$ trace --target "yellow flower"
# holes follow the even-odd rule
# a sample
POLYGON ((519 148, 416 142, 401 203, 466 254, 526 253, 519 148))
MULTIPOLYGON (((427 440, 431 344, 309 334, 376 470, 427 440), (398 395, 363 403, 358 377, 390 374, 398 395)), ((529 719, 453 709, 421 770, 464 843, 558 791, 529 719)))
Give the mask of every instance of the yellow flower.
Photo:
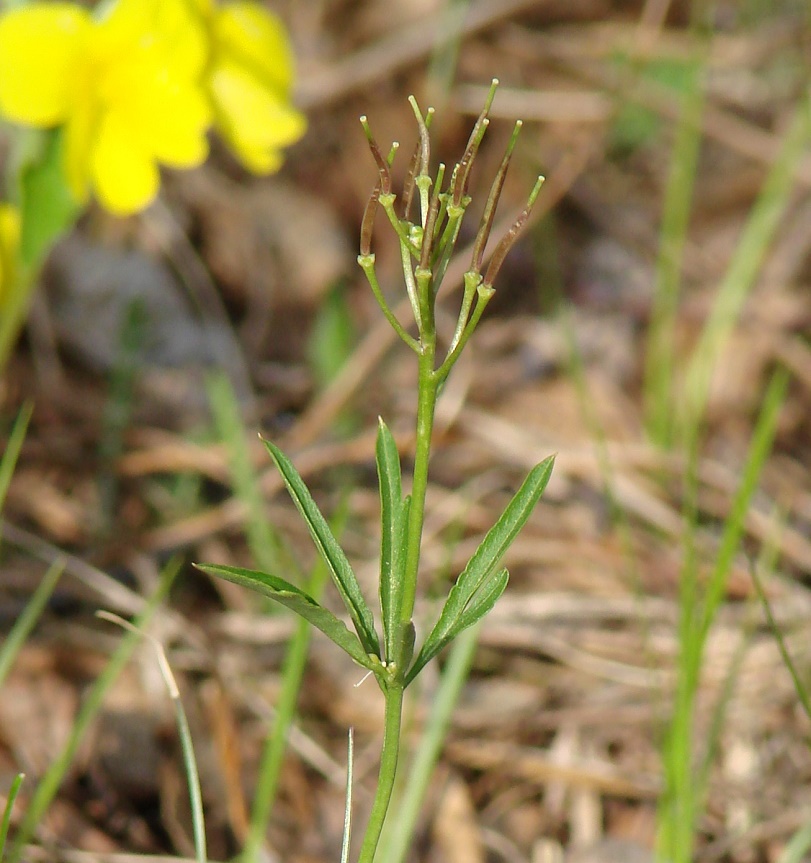
POLYGON ((0 310, 7 299, 7 294, 16 274, 17 260, 20 236, 20 221, 18 209, 6 204, 0 204, 0 310))
POLYGON ((265 174, 277 170, 282 162, 281 149, 299 139, 305 131, 306 119, 290 104, 293 70, 293 57, 284 27, 278 19, 255 2, 231 2, 218 6, 211 0, 194 0, 208 26, 210 41, 210 57, 206 80, 213 104, 215 127, 245 166, 254 173, 265 174))
POLYGON ((104 17, 96 19, 82 7, 69 2, 31 3, 0 16, 0 112, 12 121, 41 128, 64 125, 64 168, 68 184, 78 201, 84 201, 91 188, 105 207, 118 215, 136 212, 151 202, 159 188, 158 163, 173 167, 192 167, 204 162, 208 151, 206 131, 211 119, 211 107, 200 83, 209 56, 205 30, 185 0, 118 0, 104 17))

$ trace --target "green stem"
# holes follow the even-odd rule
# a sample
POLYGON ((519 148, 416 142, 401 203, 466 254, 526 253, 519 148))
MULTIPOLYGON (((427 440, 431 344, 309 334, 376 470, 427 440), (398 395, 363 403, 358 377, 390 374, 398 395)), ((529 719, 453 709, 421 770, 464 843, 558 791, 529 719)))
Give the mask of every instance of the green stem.
MULTIPOLYGON (((435 346, 432 339, 428 345, 423 339, 423 348, 419 358, 419 385, 415 455, 407 536, 406 558, 403 583, 403 590, 397 648, 397 655, 399 660, 405 630, 410 625, 414 608, 420 557, 426 495, 428 480, 428 468, 435 409, 437 397, 438 381, 434 371, 435 346)), ((403 673, 408 669, 400 668, 403 673)))
POLYGON ((436 376, 439 382, 444 382, 454 364, 458 359, 462 351, 465 347, 470 337, 475 330, 489 301, 494 293, 494 289, 488 285, 480 284, 477 289, 477 301, 472 315, 468 321, 457 344, 453 346, 446 358, 436 372, 436 376))
POLYGON ((384 296, 376 274, 375 265, 375 257, 372 253, 367 255, 359 255, 357 260, 364 273, 381 310, 391 326, 408 347, 416 352, 420 351, 419 344, 405 329, 393 313, 384 296))
POLYGON ((388 863, 404 863, 426 793, 449 728, 452 714, 467 679, 477 646, 481 624, 477 623, 459 636, 453 643, 437 689, 433 696, 431 710, 410 770, 410 774, 403 793, 399 796, 396 804, 397 816, 387 827, 382 844, 383 859, 388 863))
POLYGON ((401 684, 395 683, 390 685, 384 690, 385 702, 385 718, 384 735, 377 789, 359 858, 357 863, 374 863, 375 855, 393 790, 399 754, 403 699, 404 690, 401 684))

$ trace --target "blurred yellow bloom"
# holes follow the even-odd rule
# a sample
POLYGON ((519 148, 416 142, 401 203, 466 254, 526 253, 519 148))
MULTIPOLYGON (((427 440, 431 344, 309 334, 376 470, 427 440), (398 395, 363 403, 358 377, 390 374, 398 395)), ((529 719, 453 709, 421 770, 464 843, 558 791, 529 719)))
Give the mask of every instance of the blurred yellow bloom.
POLYGON ((299 139, 305 131, 306 120, 290 103, 293 72, 292 52, 282 23, 256 2, 237 0, 218 6, 211 0, 194 0, 207 25, 210 41, 210 55, 206 81, 213 105, 215 127, 245 166, 255 173, 263 174, 278 170, 282 160, 281 149, 299 139))
POLYGON ((0 204, 0 308, 1 310, 7 298, 8 291, 15 277, 20 236, 20 222, 19 213, 14 207, 4 204, 0 204))
POLYGON ((206 131, 211 119, 211 105, 200 85, 209 56, 205 29, 185 0, 119 0, 98 20, 82 7, 68 2, 32 3, 0 15, 0 112, 14 122, 41 128, 64 125, 64 165, 67 182, 76 198, 83 202, 91 188, 105 207, 117 214, 133 213, 147 205, 159 191, 159 163, 174 167, 193 167, 205 160, 208 150, 206 131))

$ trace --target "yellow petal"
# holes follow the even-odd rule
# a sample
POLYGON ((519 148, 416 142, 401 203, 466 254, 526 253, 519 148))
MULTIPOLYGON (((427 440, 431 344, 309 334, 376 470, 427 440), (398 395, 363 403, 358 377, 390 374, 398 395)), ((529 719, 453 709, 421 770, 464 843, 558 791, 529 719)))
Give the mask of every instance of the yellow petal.
POLYGON ((267 87, 278 91, 280 95, 286 96, 291 88, 293 69, 293 56, 284 26, 279 19, 254 2, 233 2, 225 5, 215 13, 213 32, 215 57, 215 62, 231 62, 244 67, 267 87))
POLYGON ((154 155, 157 160, 172 167, 189 168, 199 165, 206 159, 208 152, 207 128, 211 121, 211 105, 198 88, 168 86, 161 82, 149 82, 149 86, 145 86, 127 103, 122 102, 115 110, 123 114, 122 122, 129 124, 144 148, 154 155))
POLYGON ((96 136, 90 164, 92 182, 99 200, 104 207, 116 215, 127 215, 137 212, 147 206, 157 195, 160 180, 157 165, 152 155, 144 149, 139 140, 133 136, 133 130, 127 122, 122 122, 121 115, 111 114, 104 118, 96 136))
POLYGON ((248 168, 258 173, 267 173, 279 167, 278 155, 270 153, 298 140, 304 132, 306 125, 305 118, 286 101, 264 87, 241 67, 233 64, 221 64, 212 72, 210 85, 215 104, 216 126, 225 139, 248 168))
POLYGON ((88 102, 80 106, 72 113, 65 126, 63 142, 63 169, 68 187, 78 203, 83 203, 87 200, 91 176, 91 160, 98 120, 93 106, 88 102))
POLYGON ((145 57, 159 58, 166 68, 169 77, 175 80, 198 80, 204 69, 209 55, 205 31, 199 16, 186 0, 118 0, 107 17, 98 24, 95 39, 97 50, 105 63, 121 65, 122 56, 137 63, 145 57))
POLYGON ((281 150, 252 146, 249 142, 241 141, 230 145, 243 165, 254 174, 263 175, 274 173, 279 170, 284 160, 281 150))
POLYGON ((45 4, 36 3, 10 11, 0 17, 0 112, 13 121, 40 127, 55 125, 66 119, 77 97, 76 88, 82 77, 81 69, 87 36, 92 26, 89 12, 71 3, 56 2, 45 4))

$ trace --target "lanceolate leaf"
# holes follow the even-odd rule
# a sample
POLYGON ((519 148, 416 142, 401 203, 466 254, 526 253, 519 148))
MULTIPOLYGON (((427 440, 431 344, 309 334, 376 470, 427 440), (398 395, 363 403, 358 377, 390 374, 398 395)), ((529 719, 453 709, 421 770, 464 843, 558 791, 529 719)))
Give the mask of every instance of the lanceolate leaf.
POLYGON ((208 573, 249 588, 270 598, 294 611, 321 631, 353 658, 359 665, 374 671, 378 666, 372 662, 355 634, 350 631, 343 622, 309 595, 287 581, 264 572, 236 567, 204 564, 195 564, 198 568, 208 573))
POLYGON ((408 681, 457 634, 489 611, 506 586, 507 571, 496 573, 497 565, 527 520, 550 478, 555 457, 549 457, 531 470, 521 487, 484 539, 458 578, 434 627, 407 676, 408 681))
POLYGON ((529 517, 550 478, 555 458, 551 456, 532 469, 519 490, 507 506, 501 516, 487 534, 457 580, 448 598, 443 614, 454 618, 463 611, 476 591, 495 568, 529 517))
POLYGON ((407 507, 402 498, 401 469, 399 455, 394 438, 384 422, 380 418, 376 447, 376 459, 380 494, 381 518, 380 597, 386 658, 389 662, 394 658, 396 633, 399 619, 402 590, 402 567, 404 538, 402 529, 407 518, 407 507))
POLYGON ((490 574, 470 601, 462 613, 451 628, 449 635, 450 639, 454 638, 464 629, 476 622, 491 610, 506 588, 509 578, 508 570, 504 568, 499 571, 490 574))
POLYGON ((444 612, 434 629, 429 636, 405 679, 405 685, 409 684, 429 661, 435 657, 440 651, 465 629, 474 624, 491 610, 506 588, 509 578, 508 569, 502 569, 488 577, 463 611, 454 619, 444 619, 444 612))
POLYGON ((295 504, 308 526, 316 547, 324 560, 352 620, 365 652, 379 656, 380 648, 372 614, 365 601, 355 574, 348 560, 312 497, 305 483, 291 462, 274 444, 264 439, 265 445, 279 470, 295 504))

